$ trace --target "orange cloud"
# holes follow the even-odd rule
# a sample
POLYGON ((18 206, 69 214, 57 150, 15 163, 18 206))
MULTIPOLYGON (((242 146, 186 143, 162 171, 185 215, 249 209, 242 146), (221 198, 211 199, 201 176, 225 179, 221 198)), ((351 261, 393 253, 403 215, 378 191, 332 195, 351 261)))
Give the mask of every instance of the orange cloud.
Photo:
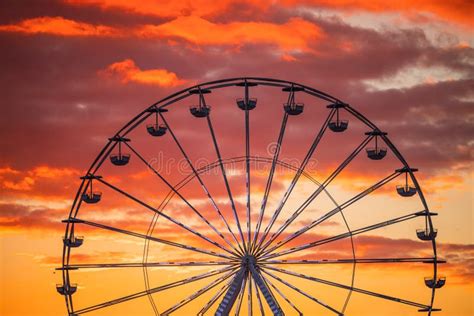
POLYGON ((187 81, 178 78, 176 74, 165 69, 159 69, 141 70, 130 58, 122 61, 111 64, 103 71, 101 73, 112 76, 118 76, 123 83, 133 82, 142 84, 163 86, 164 87, 171 87, 183 84, 187 81))
POLYGON ((428 176, 422 180, 424 192, 430 193, 443 192, 443 191, 455 188, 462 186, 465 182, 465 180, 462 176, 458 175, 436 175, 432 176, 428 176))
MULTIPOLYGON (((279 24, 264 22, 248 22, 214 23, 197 16, 183 16, 162 24, 155 25, 149 24, 130 29, 119 29, 101 25, 93 25, 59 17, 42 17, 24 20, 16 24, 0 25, 0 32, 16 32, 28 34, 50 34, 60 36, 101 36, 105 37, 124 36, 134 36, 140 38, 164 39, 170 41, 181 40, 198 45, 219 45, 240 46, 244 44, 263 44, 274 45, 285 51, 309 51, 311 43, 319 41, 323 36, 322 30, 315 24, 300 18, 292 18, 285 23, 279 24)), ((172 74, 161 70, 141 71, 133 65, 127 64, 115 66, 120 71, 126 71, 136 77, 132 81, 138 81, 142 83, 159 84, 155 79, 157 75, 171 79, 172 74)), ((286 60, 293 60, 291 56, 285 54, 286 60)))
MULTIPOLYGON (((71 168, 57 168, 46 166, 38 166, 31 170, 24 172, 10 168, 11 167, 0 168, 0 185, 5 189, 16 191, 30 191, 35 188, 38 181, 46 179, 50 180, 58 181, 65 177, 75 177, 79 176, 79 171, 71 168)), ((46 183, 42 182, 42 186, 46 183)))
POLYGON ((2 183, 4 188, 13 190, 18 191, 30 191, 33 187, 36 181, 32 178, 27 176, 17 182, 6 180, 2 183))
POLYGON ((38 166, 32 170, 32 172, 36 177, 49 178, 53 178, 70 177, 77 176, 79 175, 79 171, 75 169, 69 168, 57 168, 46 166, 38 166))
POLYGON ((17 24, 0 25, 0 31, 7 32, 18 32, 28 34, 50 34, 62 36, 117 36, 118 32, 113 28, 101 25, 94 25, 86 23, 78 22, 60 17, 40 17, 24 20, 17 24))
MULTIPOLYGON (((224 12, 233 4, 238 2, 231 0, 222 0, 218 1, 202 0, 187 1, 165 0, 158 1, 154 0, 143 0, 139 1, 127 0, 64 0, 64 2, 74 5, 87 6, 98 6, 104 9, 120 9, 128 12, 147 15, 154 15, 164 17, 189 16, 187 15, 203 16, 212 15, 224 12)), ((239 4, 246 4, 263 9, 268 8, 272 3, 264 0, 240 0, 239 4)))
POLYGON ((19 172, 19 171, 14 169, 10 167, 2 167, 4 168, 0 168, 0 175, 11 174, 18 174, 19 172))
POLYGON ((159 25, 145 25, 138 32, 139 36, 157 38, 172 38, 181 39, 197 45, 230 45, 253 44, 272 44, 277 46, 284 50, 289 51, 295 50, 308 51, 310 43, 318 41, 323 37, 323 32, 319 27, 312 23, 300 18, 292 18, 287 22, 283 24, 278 24, 263 22, 237 22, 222 24, 211 22, 196 16, 188 16, 186 17, 179 17, 169 22, 159 25))

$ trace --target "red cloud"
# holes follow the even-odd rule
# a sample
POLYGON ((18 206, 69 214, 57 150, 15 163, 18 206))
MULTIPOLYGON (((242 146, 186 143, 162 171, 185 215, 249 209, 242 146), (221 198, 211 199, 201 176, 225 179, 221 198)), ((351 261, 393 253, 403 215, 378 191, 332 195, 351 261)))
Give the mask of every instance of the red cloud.
MULTIPOLYGON (((29 34, 49 34, 61 36, 104 36, 109 37, 124 36, 144 38, 156 38, 172 40, 178 39, 197 45, 210 45, 241 46, 245 44, 267 44, 274 45, 286 51, 310 51, 309 47, 323 37, 323 31, 313 23, 300 18, 290 18, 286 23, 256 22, 215 23, 196 16, 177 17, 171 21, 156 25, 149 24, 128 29, 118 29, 101 25, 95 25, 79 22, 61 17, 41 17, 24 20, 16 24, 0 25, 0 31, 9 32, 17 32, 29 34)), ((148 72, 140 75, 137 80, 141 82, 155 82, 148 77, 156 74, 148 72)), ((121 68, 125 67, 134 73, 138 71, 133 65, 117 65, 121 68)), ((152 70, 158 74, 163 75, 162 70, 152 70)), ((284 58, 288 60, 293 60, 287 53, 284 58)))
POLYGON ((172 87, 186 83, 186 81, 178 78, 176 74, 165 69, 156 69, 142 70, 136 65, 134 61, 130 59, 128 59, 111 64, 103 71, 101 73, 112 76, 116 76, 124 83, 132 82, 149 85, 156 85, 166 87, 172 87))
MULTIPOLYGON (((228 10, 230 6, 237 2, 233 0, 209 1, 211 0, 196 0, 192 2, 168 0, 162 1, 132 1, 110 0, 64 0, 64 2, 74 5, 87 6, 85 5, 95 6, 99 6, 104 9, 120 9, 132 13, 148 15, 153 15, 163 17, 171 17, 193 15, 199 16, 212 15, 223 13, 228 10)), ((263 9, 267 8, 271 4, 267 1, 255 0, 244 0, 239 2, 239 4, 246 4, 263 9)))
POLYGON ((100 25, 95 25, 79 22, 61 17, 39 17, 35 18, 24 20, 17 24, 0 25, 0 32, 18 32, 28 34, 51 34, 61 36, 118 36, 117 30, 111 27, 100 25))
POLYGON ((4 197, 13 197, 24 196, 28 191, 28 199, 38 198, 41 199, 53 196, 63 198, 66 196, 69 188, 68 185, 71 179, 77 179, 80 174, 78 170, 71 168, 57 168, 43 165, 35 167, 30 170, 23 171, 17 170, 7 167, 0 169, 0 186, 4 191, 4 197))

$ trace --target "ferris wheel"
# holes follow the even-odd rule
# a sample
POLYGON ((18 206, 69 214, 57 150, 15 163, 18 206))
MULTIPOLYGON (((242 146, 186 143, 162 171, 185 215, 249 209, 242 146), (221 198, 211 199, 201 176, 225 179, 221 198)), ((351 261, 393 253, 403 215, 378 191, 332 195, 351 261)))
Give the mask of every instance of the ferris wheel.
MULTIPOLYGON (((55 287, 64 296, 68 315, 119 315, 122 307, 137 301, 145 305, 137 314, 162 315, 350 315, 363 304, 367 310, 398 304, 406 307, 407 312, 424 312, 428 315, 440 309, 434 307, 435 291, 445 285, 446 279, 438 274, 438 265, 446 262, 438 257, 436 245, 437 232, 431 219, 437 214, 430 211, 415 172, 384 131, 347 103, 311 87, 283 80, 249 77, 227 79, 199 84, 165 97, 138 114, 111 137, 84 174, 65 225, 62 258, 62 283, 55 287), (125 294, 95 302, 80 298, 81 292, 94 291, 94 285, 83 286, 78 280, 103 284, 101 274, 111 270, 115 279, 129 280, 132 270, 141 274, 140 289, 135 291, 124 284, 125 294), (380 241, 383 233, 394 238, 410 239, 418 249, 416 253, 402 244, 396 249, 385 246, 384 252, 372 257, 360 237, 369 235, 380 241), (132 259, 110 255, 111 244, 123 237, 132 240, 123 246, 124 252, 134 247, 132 259), (411 297, 410 284, 424 287, 423 302, 411 297), (386 271, 383 278, 375 279, 364 272, 367 266, 381 268, 372 271, 386 271), (136 209, 133 214, 145 222, 135 223, 135 218, 128 213, 124 219, 116 209, 136 209), (389 284, 408 289, 399 296, 390 294, 389 284), (84 262, 74 255, 81 250, 87 251, 90 261, 84 262), (153 176, 153 184, 144 180, 140 186, 135 183, 139 176, 148 179, 153 176), (410 276, 400 276, 398 270, 409 266, 410 276), (360 184, 359 174, 374 182, 360 184), (348 197, 344 187, 357 192, 348 197), (167 157, 155 160, 157 151, 167 157), (101 232, 108 242, 98 242, 101 232)), ((109 290, 105 286, 88 296, 98 299, 109 290)))

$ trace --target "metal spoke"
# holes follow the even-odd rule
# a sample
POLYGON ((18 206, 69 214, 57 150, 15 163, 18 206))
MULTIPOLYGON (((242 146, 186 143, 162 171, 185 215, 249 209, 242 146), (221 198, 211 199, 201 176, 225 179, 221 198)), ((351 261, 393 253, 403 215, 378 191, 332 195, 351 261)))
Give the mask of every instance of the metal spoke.
POLYGON ((240 251, 236 249, 233 245, 226 240, 227 243, 235 250, 241 254, 244 252, 239 243, 235 235, 230 226, 225 218, 222 213, 207 187, 204 183, 201 177, 195 168, 181 144, 172 130, 169 124, 161 113, 159 113, 161 118, 167 127, 170 134, 174 140, 188 164, 197 180, 199 181, 201 187, 207 196, 213 206, 213 207, 221 219, 224 223, 227 229, 234 240, 236 244, 239 247, 240 251))
POLYGON ((353 231, 316 241, 312 242, 286 250, 276 253, 269 254, 263 257, 263 259, 268 259, 278 257, 310 248, 315 247, 332 242, 370 231, 380 228, 395 224, 415 218, 422 216, 426 216, 425 210, 420 212, 418 212, 406 215, 393 219, 365 227, 354 230, 353 231))
POLYGON ((78 315, 93 311, 114 305, 136 299, 142 297, 146 295, 155 293, 184 285, 203 279, 226 272, 231 270, 235 270, 235 267, 227 267, 227 268, 216 270, 211 271, 195 276, 184 279, 167 284, 144 291, 142 291, 129 295, 125 296, 88 307, 75 311, 74 314, 78 315))
POLYGON ((266 267, 261 269, 262 271, 278 281, 283 284, 299 293, 313 301, 327 309, 337 314, 338 315, 343 316, 343 314, 334 308, 325 303, 318 299, 286 281, 270 272, 266 271, 266 267))
POLYGON ((251 279, 252 279, 250 274, 248 274, 248 310, 249 316, 253 316, 253 297, 252 284, 251 279))
POLYGON ((206 304, 197 314, 199 316, 203 316, 219 298, 220 297, 224 294, 223 293, 227 291, 230 286, 232 282, 232 280, 231 280, 219 290, 206 304))
POLYGON ((249 95, 248 86, 249 85, 245 84, 245 101, 244 101, 246 105, 245 110, 245 145, 246 167, 246 181, 247 199, 246 203, 247 219, 247 241, 248 243, 247 248, 250 252, 251 236, 251 204, 250 198, 251 200, 250 191, 251 187, 250 168, 250 162, 249 158, 250 154, 250 135, 249 112, 248 106, 249 102, 249 95))
POLYGON ((402 173, 399 172, 395 172, 390 175, 384 178, 362 192, 351 198, 342 204, 325 214, 308 225, 304 227, 280 241, 278 242, 272 247, 263 252, 263 256, 264 254, 272 252, 301 235, 305 233, 320 224, 351 205, 388 183, 397 177, 402 173))
POLYGON ((304 314, 297 308, 295 304, 288 299, 281 291, 278 287, 273 284, 269 279, 262 276, 263 280, 273 288, 288 304, 301 316, 304 314))
POLYGON ((339 283, 326 280, 314 277, 299 273, 296 273, 291 271, 278 268, 270 267, 265 267, 278 272, 297 277, 327 285, 353 291, 359 293, 368 295, 384 299, 400 303, 417 307, 423 309, 430 306, 419 303, 386 295, 375 292, 362 289, 351 286, 344 285, 339 283))
POLYGON ((355 264, 378 263, 433 263, 435 260, 439 263, 445 263, 445 260, 438 260, 434 258, 363 258, 359 259, 331 259, 311 260, 307 260, 303 259, 299 260, 274 260, 260 261, 261 264, 266 265, 294 264, 300 265, 323 264, 350 264, 357 263, 355 264))
POLYGON ((263 242, 277 219, 278 216, 288 199, 297 183, 307 164, 312 156, 324 134, 327 128, 328 124, 334 115, 336 109, 332 109, 329 114, 318 133, 306 155, 293 179, 282 198, 269 223, 265 229, 263 234, 258 243, 257 251, 254 253, 258 253, 263 242))
POLYGON ((107 182, 101 178, 98 178, 97 180, 119 193, 125 196, 141 205, 150 210, 156 213, 175 224, 183 228, 193 234, 219 248, 225 251, 234 256, 236 256, 236 254, 212 240, 198 232, 190 228, 186 225, 173 218, 153 207, 144 202, 128 193, 122 190, 107 182))
POLYGON ((200 253, 222 258, 230 260, 235 260, 237 259, 223 254, 217 253, 213 251, 202 249, 192 246, 190 246, 171 241, 165 240, 160 238, 149 236, 126 230, 93 222, 81 219, 76 218, 72 219, 65 220, 74 223, 79 223, 107 230, 113 231, 124 234, 156 242, 179 248, 200 253))
POLYGON ((257 244, 257 239, 259 234, 263 219, 268 199, 273 181, 274 175, 275 170, 281 149, 281 145, 283 140, 287 122, 288 120, 288 113, 285 111, 281 125, 276 147, 275 146, 275 151, 273 156, 271 168, 270 170, 261 204, 260 211, 253 240, 252 251, 257 244))
POLYGON ((240 223, 235 204, 225 169, 225 168, 222 162, 222 158, 217 141, 215 134, 210 117, 208 114, 207 120, 210 132, 215 149, 218 159, 220 168, 222 173, 228 196, 232 209, 233 213, 239 232, 242 242, 245 251, 246 249, 245 240, 240 223))
POLYGON ((260 249, 259 254, 263 252, 293 221, 310 205, 313 201, 337 176, 358 154, 370 141, 374 136, 367 136, 362 142, 331 174, 311 195, 307 200, 304 201, 292 215, 270 238, 260 249))
POLYGON ((110 268, 134 268, 141 267, 139 268, 148 267, 169 267, 192 266, 212 266, 229 265, 233 265, 237 262, 223 261, 213 261, 201 262, 197 261, 179 262, 167 261, 169 262, 152 262, 142 263, 144 262, 136 263, 103 263, 81 264, 68 264, 61 268, 57 268, 56 270, 65 270, 91 269, 110 268))
POLYGON ((162 313, 161 314, 161 315, 166 316, 176 311, 197 298, 211 289, 223 282, 227 279, 232 276, 234 272, 232 271, 220 277, 213 281, 207 285, 181 301, 168 309, 162 313))
POLYGON ((236 304, 235 316, 237 316, 241 313, 240 312, 242 305, 244 294, 245 289, 247 281, 247 279, 249 278, 245 277, 242 283, 239 294, 236 304))
MULTIPOLYGON (((220 237, 227 243, 236 251, 238 251, 233 246, 218 229, 207 220, 186 198, 167 181, 156 169, 151 166, 149 162, 130 145, 127 143, 125 143, 128 148, 146 165, 149 169, 163 181, 177 196, 204 222, 220 237)), ((224 247, 219 244, 219 248, 226 250, 228 252, 238 256, 237 253, 231 250, 224 247)), ((213 243, 217 246, 217 243, 213 243)))

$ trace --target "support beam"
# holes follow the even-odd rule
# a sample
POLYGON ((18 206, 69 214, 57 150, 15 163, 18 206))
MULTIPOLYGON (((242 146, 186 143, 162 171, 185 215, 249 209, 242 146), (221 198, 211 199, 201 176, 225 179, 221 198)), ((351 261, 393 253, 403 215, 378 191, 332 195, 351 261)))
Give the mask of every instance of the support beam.
POLYGON ((263 295, 274 316, 283 316, 284 314, 276 299, 259 272, 254 265, 251 265, 250 268, 251 274, 253 279, 263 295))
POLYGON ((231 283, 231 284, 219 306, 214 316, 228 316, 241 290, 244 279, 246 275, 246 267, 241 267, 236 274, 234 278, 231 283))

